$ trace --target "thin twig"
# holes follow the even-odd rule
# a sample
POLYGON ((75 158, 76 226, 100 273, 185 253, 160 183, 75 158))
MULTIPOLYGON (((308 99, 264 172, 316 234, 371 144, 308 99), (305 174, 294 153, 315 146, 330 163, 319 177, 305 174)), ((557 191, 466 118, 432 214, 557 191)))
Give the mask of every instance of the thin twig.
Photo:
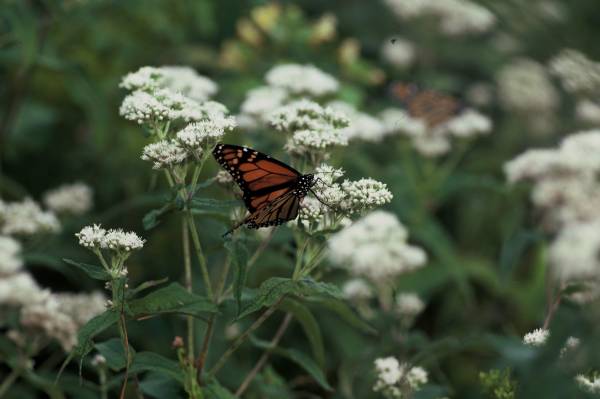
POLYGON ((280 304, 283 300, 285 296, 282 296, 277 302, 266 310, 246 331, 239 336, 221 357, 217 363, 209 372, 209 378, 215 375, 225 364, 228 359, 256 329, 260 327, 277 309, 280 304))
POLYGON ((212 335, 215 316, 214 314, 209 317, 206 331, 204 335, 203 343, 201 351, 196 363, 198 385, 201 385, 202 381, 202 374, 204 369, 209 348, 209 345, 212 335))
POLYGON ((210 300, 214 302, 214 297, 210 277, 207 266, 206 259, 204 255, 196 227, 195 222, 192 215, 189 209, 186 213, 186 217, 188 222, 189 229, 192 237, 192 242, 194 246, 195 252, 199 262, 207 294, 210 300))
POLYGON ((269 345, 269 347, 263 354, 259 360, 253 368, 248 374, 234 395, 239 398, 244 393, 258 373, 259 373, 266 363, 275 347, 277 346, 285 333, 290 324, 293 317, 291 313, 287 313, 284 319, 280 325, 269 345))
MULTIPOLYGON (((190 243, 186 217, 184 216, 182 220, 182 236, 184 260, 185 280, 185 284, 187 292, 192 293, 192 281, 191 260, 190 243)), ((188 361, 192 362, 195 355, 194 350, 194 319, 192 315, 186 317, 187 331, 188 361)))

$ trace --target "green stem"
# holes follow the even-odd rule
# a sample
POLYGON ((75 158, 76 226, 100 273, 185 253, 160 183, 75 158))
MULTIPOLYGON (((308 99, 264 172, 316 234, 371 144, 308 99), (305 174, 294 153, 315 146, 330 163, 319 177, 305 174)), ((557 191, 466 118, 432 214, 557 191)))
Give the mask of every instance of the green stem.
POLYGON ((195 251, 197 257, 200 265, 203 278, 208 297, 214 302, 214 297, 210 277, 207 266, 206 259, 203 252, 198 233, 196 227, 195 222, 192 215, 189 211, 186 212, 186 216, 188 223, 189 229, 192 237, 192 241, 195 251))
POLYGON ((267 320, 277 309, 283 300, 285 296, 282 296, 277 302, 266 310, 247 330, 238 337, 221 357, 215 366, 208 372, 209 379, 213 377, 225 364, 230 356, 245 342, 247 338, 267 320))
POLYGON ((213 314, 209 318, 203 341, 203 344, 201 352, 197 360, 196 366, 197 370, 197 376, 198 384, 201 385, 202 383, 202 375, 206 362, 206 358, 208 354, 210 340, 211 340, 213 330, 215 315, 213 314))
MULTIPOLYGON (((186 290, 191 294, 193 290, 192 288, 193 279, 192 281, 191 258, 189 232, 185 215, 182 219, 182 237, 184 261, 185 284, 186 290)), ((187 343, 188 347, 187 354, 189 363, 193 361, 195 355, 194 346, 194 320, 193 316, 187 316, 186 320, 187 326, 187 343)))
POLYGON ((301 246, 298 247, 298 249, 296 257, 296 261, 292 277, 293 280, 297 280, 301 276, 301 272, 303 267, 303 261, 304 253, 306 250, 309 244, 309 238, 305 238, 305 239, 301 246))
POLYGON ((101 399, 108 399, 108 390, 106 382, 107 382, 106 374, 106 370, 102 367, 98 370, 99 376, 100 389, 101 399))
POLYGON ((8 391, 8 390, 12 385, 19 377, 24 370, 24 369, 20 367, 15 367, 17 368, 12 369, 10 373, 5 379, 0 386, 0 398, 2 398, 8 391))

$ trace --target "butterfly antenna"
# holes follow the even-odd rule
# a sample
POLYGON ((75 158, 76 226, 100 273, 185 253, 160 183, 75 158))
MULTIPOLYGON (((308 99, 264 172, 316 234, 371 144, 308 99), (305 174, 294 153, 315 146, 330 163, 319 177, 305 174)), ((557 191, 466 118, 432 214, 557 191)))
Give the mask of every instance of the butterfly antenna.
POLYGON ((310 191, 319 202, 329 208, 333 210, 335 210, 337 209, 333 206, 329 204, 324 201, 311 189, 310 190, 310 191))
POLYGON ((222 235, 222 238, 224 238, 231 234, 245 223, 244 222, 243 220, 235 225, 229 230, 222 235))

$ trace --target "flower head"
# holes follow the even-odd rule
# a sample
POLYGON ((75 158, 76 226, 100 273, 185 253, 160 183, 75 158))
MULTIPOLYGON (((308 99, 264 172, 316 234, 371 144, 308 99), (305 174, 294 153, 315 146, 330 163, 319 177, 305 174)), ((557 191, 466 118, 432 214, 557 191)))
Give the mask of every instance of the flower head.
POLYGON ((384 60, 393 66, 399 68, 405 68, 410 66, 414 62, 415 56, 415 49, 413 43, 405 39, 397 37, 392 37, 385 40, 381 48, 381 53, 384 60))
POLYGON ((383 205, 390 202, 394 196, 392 194, 388 189, 386 184, 370 178, 363 178, 357 181, 345 180, 341 185, 342 191, 346 194, 341 204, 343 208, 355 212, 374 207, 383 205))
POLYGON ((232 130, 236 125, 235 118, 222 116, 224 117, 216 117, 209 120, 205 120, 189 124, 183 129, 176 133, 176 140, 180 146, 186 149, 198 157, 202 151, 207 149, 209 142, 213 143, 223 137, 225 133, 232 130))
POLYGON ((406 317, 413 318, 420 314, 425 308, 425 304, 417 294, 413 293, 399 293, 396 297, 396 309, 398 313, 402 316, 406 317))
POLYGON ((86 226, 80 230, 80 232, 75 234, 79 241, 79 245, 89 249, 99 248, 101 247, 107 231, 100 226, 95 224, 91 226, 86 226))
POLYGON ((343 131, 349 140, 356 139, 361 139, 366 141, 377 142, 381 141, 385 133, 385 126, 380 120, 365 113, 360 112, 350 104, 342 101, 333 101, 328 104, 329 107, 337 111, 341 114, 346 115, 349 120, 349 125, 343 131))
POLYGON ((393 357, 379 358, 374 361, 377 380, 373 388, 374 392, 381 392, 386 398, 393 399, 402 399, 404 396, 404 392, 408 391, 415 392, 428 382, 428 374, 422 367, 412 367, 406 363, 399 363, 397 359, 393 357))
POLYGON ((20 202, 9 203, 4 206, 2 217, 0 219, 0 233, 7 235, 31 235, 39 233, 54 233, 60 231, 61 226, 56 216, 51 211, 43 211, 37 203, 28 198, 20 202))
POLYGON ((0 279, 3 276, 11 275, 17 272, 22 268, 23 262, 20 256, 21 250, 21 246, 19 242, 12 238, 7 236, 0 236, 0 279))
POLYGON ((44 203, 48 209, 58 213, 68 213, 78 215, 85 213, 91 209, 93 204, 93 193, 90 187, 83 183, 74 183, 72 184, 66 184, 49 191, 44 194, 44 203))
POLYGON ((312 65, 286 64, 274 67, 266 74, 265 79, 270 86, 282 88, 295 95, 301 94, 305 94, 316 97, 323 96, 337 91, 339 86, 338 81, 330 75, 320 70, 312 65))
POLYGON ((148 144, 144 147, 141 159, 144 160, 153 162, 153 169, 160 169, 171 168, 176 165, 184 163, 190 154, 183 147, 173 140, 162 140, 155 143, 148 144))
POLYGON ((366 281, 359 278, 355 278, 350 280, 345 283, 342 289, 345 297, 352 300, 363 300, 371 298, 374 296, 374 292, 366 281))
POLYGON ((526 334, 523 339, 524 343, 531 346, 541 346, 545 344, 550 334, 550 330, 539 328, 531 332, 526 334))
POLYGON ((145 242, 145 240, 141 238, 134 232, 126 232, 121 229, 109 229, 106 233, 102 241, 102 247, 108 249, 113 249, 111 250, 130 252, 134 250, 138 250, 142 248, 145 242))

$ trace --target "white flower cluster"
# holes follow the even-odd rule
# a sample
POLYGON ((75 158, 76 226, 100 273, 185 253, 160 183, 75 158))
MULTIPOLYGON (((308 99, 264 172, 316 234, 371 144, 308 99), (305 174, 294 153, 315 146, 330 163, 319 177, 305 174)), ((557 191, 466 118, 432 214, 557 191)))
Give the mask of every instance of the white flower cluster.
POLYGON ((60 222, 52 211, 43 211, 38 204, 31 199, 28 198, 20 202, 4 203, 0 200, 0 234, 26 236, 42 233, 55 233, 61 230, 60 222))
POLYGON ((377 380, 373 388, 374 391, 382 393, 386 399, 403 399, 411 397, 411 394, 418 390, 428 382, 428 373, 423 368, 411 366, 405 363, 400 364, 396 358, 392 357, 379 358, 374 361, 377 380))
POLYGON ((591 394, 600 394, 600 376, 587 376, 583 374, 578 374, 575 378, 576 383, 578 384, 580 388, 587 392, 591 394))
POLYGON ((0 306, 8 305, 9 306, 20 306, 43 301, 47 299, 50 294, 49 290, 42 290, 29 273, 16 271, 18 272, 0 277, 0 306))
POLYGON ((126 232, 121 229, 115 229, 105 230, 99 225, 85 226, 80 232, 75 234, 79 241, 79 244, 84 247, 90 249, 108 249, 120 252, 130 252, 134 250, 138 250, 142 248, 145 242, 145 240, 141 238, 134 232, 126 232))
POLYGON ((527 114, 527 116, 533 117, 537 114, 547 115, 555 110, 559 104, 559 99, 558 92, 552 84, 544 66, 530 59, 519 59, 504 67, 498 74, 497 79, 499 98, 502 104, 506 109, 527 114))
POLYGON ((67 353, 77 344, 77 331, 89 320, 104 311, 105 298, 100 292, 89 294, 51 294, 46 300, 27 304, 21 309, 20 322, 27 335, 40 333, 46 337, 58 341, 67 353))
POLYGON ((486 8, 476 3, 466 0, 385 0, 385 2, 397 16, 403 19, 410 19, 422 16, 433 16, 439 18, 441 31, 447 35, 452 36, 470 33, 481 33, 489 30, 496 24, 496 17, 486 8))
POLYGON ((550 249, 550 260, 556 277, 563 281, 597 276, 600 271, 600 260, 596 257, 600 247, 600 182, 597 177, 600 172, 600 130, 591 130, 570 135, 566 137, 557 149, 529 150, 506 164, 505 171, 510 182, 529 181, 533 183, 531 199, 535 206, 542 210, 547 228, 557 233, 550 249))
POLYGON ((589 125, 596 126, 600 126, 600 104, 590 100, 584 99, 577 102, 576 109, 576 115, 579 120, 584 123, 589 125))
POLYGON ((304 99, 283 106, 272 112, 269 118, 269 122, 276 130, 292 134, 286 145, 287 150, 294 153, 322 152, 328 150, 334 146, 344 146, 348 144, 348 139, 343 129, 348 126, 348 119, 344 116, 329 107, 324 108, 315 102, 304 99))
POLYGON ((597 95, 600 90, 600 62, 593 61, 577 50, 569 49, 564 49, 555 57, 550 61, 550 69, 552 73, 559 77, 565 90, 575 94, 588 94, 597 95))
POLYGON ((282 64, 274 67, 266 73, 265 80, 270 86, 277 87, 284 89, 293 95, 300 95, 304 94, 315 97, 319 97, 336 92, 339 87, 339 83, 335 78, 312 65, 286 64, 282 64))
POLYGON ((159 123, 174 120, 180 120, 185 122, 198 121, 206 117, 207 111, 205 105, 211 102, 202 103, 217 92, 217 85, 209 79, 198 74, 190 68, 177 66, 169 66, 165 67, 143 67, 136 71, 125 76, 119 86, 132 92, 121 102, 120 113, 124 118, 142 124, 147 124, 154 127, 159 123))
POLYGON ((236 126, 235 118, 222 116, 189 124, 183 129, 176 133, 176 141, 190 153, 198 158, 205 148, 212 148, 212 144, 223 136, 227 132, 233 130, 236 126))
POLYGON ((400 316, 407 318, 413 318, 419 315, 425 308, 425 304, 422 300, 417 294, 410 292, 402 292, 397 294, 396 299, 396 304, 395 309, 400 316))
POLYGON ((383 122, 385 129, 384 134, 390 135, 394 134, 398 134, 406 136, 410 138, 413 146, 422 155, 428 157, 437 157, 448 153, 451 149, 452 137, 462 139, 490 133, 492 129, 492 123, 489 118, 472 109, 467 109, 443 123, 436 126, 428 126, 425 120, 413 117, 403 110, 396 108, 389 108, 384 110, 380 113, 380 117, 383 122))
POLYGON ((414 61, 416 52, 413 43, 405 39, 398 37, 390 37, 385 40, 381 48, 381 55, 384 60, 391 65, 400 69, 409 67, 414 61))
POLYGON ((143 150, 141 157, 142 160, 153 162, 153 169, 170 169, 177 165, 183 164, 188 158, 188 152, 174 140, 169 140, 165 139, 157 142, 146 145, 143 150))
POLYGON ((74 183, 62 185, 45 193, 43 199, 45 206, 56 213, 80 215, 89 211, 93 205, 93 191, 89 186, 83 183, 74 183))
POLYGON ((531 332, 526 334, 523 339, 523 342, 527 345, 536 347, 541 346, 545 344, 550 335, 550 331, 546 329, 538 328, 531 332))
POLYGON ((332 101, 326 105, 342 114, 346 115, 349 120, 348 127, 342 129, 348 140, 357 139, 373 142, 380 142, 384 137, 386 130, 384 125, 380 120, 365 113, 358 111, 355 107, 348 103, 341 101, 332 101))
POLYGON ((337 266, 347 268, 350 273, 356 276, 364 277, 377 284, 388 283, 401 274, 420 268, 426 263, 427 257, 424 251, 420 248, 409 245, 406 241, 408 237, 407 231, 394 214, 383 211, 375 211, 331 236, 328 241, 329 257, 332 263, 337 266))
POLYGON ((246 98, 240 107, 241 113, 238 117, 240 123, 249 128, 254 128, 267 125, 273 111, 291 102, 297 101, 299 97, 315 98, 335 93, 338 89, 339 85, 336 79, 315 67, 311 65, 287 64, 273 67, 264 77, 268 85, 255 88, 247 93, 246 98))
POLYGON ((354 278, 347 281, 343 286, 342 290, 345 297, 351 300, 366 300, 372 298, 374 295, 374 293, 370 286, 365 280, 358 278, 354 278))
POLYGON ((20 256, 21 250, 21 244, 13 238, 6 236, 0 236, 0 277, 13 274, 17 272, 22 268, 23 262, 20 256))

